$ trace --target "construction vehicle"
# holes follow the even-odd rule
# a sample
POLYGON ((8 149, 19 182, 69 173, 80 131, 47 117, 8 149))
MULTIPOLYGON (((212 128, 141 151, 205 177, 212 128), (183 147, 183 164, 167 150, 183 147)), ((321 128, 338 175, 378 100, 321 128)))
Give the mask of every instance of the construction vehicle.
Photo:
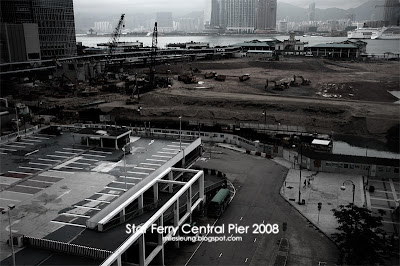
POLYGON ((282 82, 280 83, 273 80, 270 80, 270 82, 267 78, 266 82, 265 89, 267 89, 269 85, 269 83, 273 83, 274 84, 273 89, 276 90, 281 90, 288 89, 289 87, 289 83, 287 82, 282 82))
POLYGON ((178 75, 178 81, 181 81, 185 83, 186 84, 192 84, 197 83, 197 77, 190 72, 188 72, 181 75, 178 75))
POLYGON ((216 75, 215 78, 215 80, 220 81, 225 81, 226 79, 226 75, 216 75))
POLYGON ((311 84, 311 81, 303 78, 303 76, 298 76, 294 75, 292 81, 290 81, 290 86, 294 87, 301 86, 307 86, 311 84), (298 80, 299 78, 300 80, 300 81, 298 80))
POLYGON ((240 75, 239 79, 241 82, 245 81, 249 79, 250 79, 250 74, 245 74, 241 76, 240 75))
POLYGON ((209 79, 214 78, 216 76, 216 72, 209 72, 204 74, 204 78, 209 79))
POLYGON ((153 28, 152 44, 150 56, 150 64, 149 83, 150 87, 153 88, 155 87, 155 69, 157 53, 158 35, 158 31, 157 22, 155 22, 154 29, 153 28))

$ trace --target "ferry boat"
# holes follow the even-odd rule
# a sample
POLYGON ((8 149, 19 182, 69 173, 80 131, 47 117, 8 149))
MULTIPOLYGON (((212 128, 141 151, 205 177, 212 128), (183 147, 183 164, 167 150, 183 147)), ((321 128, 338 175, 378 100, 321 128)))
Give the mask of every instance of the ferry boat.
POLYGON ((383 27, 383 30, 379 32, 375 33, 372 34, 371 39, 375 39, 392 40, 396 40, 400 39, 400 27, 396 26, 398 27, 383 27))
POLYGON ((347 36, 349 40, 350 39, 371 39, 373 34, 377 34, 382 31, 382 28, 359 28, 353 31, 349 31, 347 36))

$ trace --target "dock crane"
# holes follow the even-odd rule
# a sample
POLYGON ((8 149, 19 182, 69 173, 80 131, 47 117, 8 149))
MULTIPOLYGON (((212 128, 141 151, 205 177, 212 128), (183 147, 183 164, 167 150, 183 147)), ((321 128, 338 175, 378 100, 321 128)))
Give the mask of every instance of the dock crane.
POLYGON ((106 76, 108 69, 109 65, 111 64, 112 56, 117 46, 118 41, 121 34, 122 28, 125 28, 124 21, 125 14, 122 14, 117 25, 112 34, 112 36, 108 44, 108 46, 109 48, 104 71, 104 76, 106 76))

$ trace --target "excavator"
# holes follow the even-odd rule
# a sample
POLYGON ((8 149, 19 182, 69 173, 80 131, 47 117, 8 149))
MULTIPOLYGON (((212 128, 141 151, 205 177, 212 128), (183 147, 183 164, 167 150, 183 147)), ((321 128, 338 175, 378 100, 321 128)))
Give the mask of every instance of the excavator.
POLYGON ((283 82, 279 83, 273 80, 268 80, 267 78, 266 82, 265 89, 267 89, 269 85, 269 83, 273 83, 274 84, 273 89, 276 90, 281 90, 288 89, 289 87, 289 83, 287 82, 283 82))
POLYGON ((303 76, 298 76, 294 75, 292 81, 290 81, 290 86, 294 87, 303 86, 307 86, 311 84, 311 81, 306 79, 305 80, 303 76), (301 81, 300 83, 298 80, 299 78, 301 81))

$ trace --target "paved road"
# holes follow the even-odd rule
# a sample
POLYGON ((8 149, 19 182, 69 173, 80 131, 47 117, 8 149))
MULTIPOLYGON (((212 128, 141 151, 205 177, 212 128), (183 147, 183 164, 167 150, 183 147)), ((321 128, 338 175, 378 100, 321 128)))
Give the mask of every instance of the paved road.
MULTIPOLYGON (((289 238, 290 248, 288 265, 317 265, 321 261, 331 264, 335 263, 338 253, 334 244, 323 235, 311 227, 308 222, 279 195, 279 190, 286 175, 287 169, 269 160, 248 155, 243 155, 227 150, 221 150, 224 154, 216 155, 212 160, 205 162, 199 161, 200 165, 207 168, 212 168, 223 171, 232 179, 237 190, 237 194, 224 214, 219 220, 216 225, 224 224, 226 228, 230 222, 240 225, 249 226, 262 223, 278 224, 281 229, 283 221, 288 223, 288 229, 285 233, 256 235, 250 231, 246 234, 234 234, 234 236, 242 236, 243 240, 239 242, 231 242, 203 243, 189 262, 189 265, 270 265, 274 263, 275 255, 278 247, 276 243, 281 237, 289 238)), ((225 233, 227 237, 232 233, 225 233)))

